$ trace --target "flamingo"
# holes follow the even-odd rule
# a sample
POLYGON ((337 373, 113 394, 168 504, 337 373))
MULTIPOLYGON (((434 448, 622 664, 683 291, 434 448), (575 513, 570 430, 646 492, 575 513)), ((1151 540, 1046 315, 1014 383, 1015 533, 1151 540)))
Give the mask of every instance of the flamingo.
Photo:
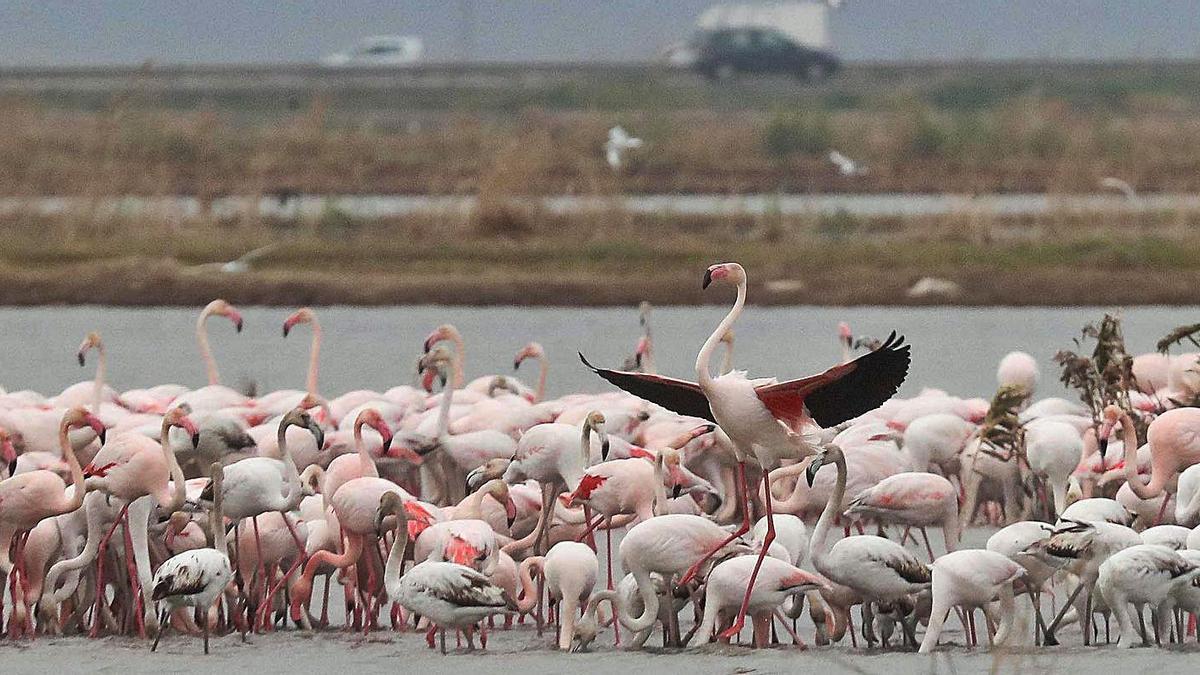
POLYGON ((1141 538, 1136 532, 1122 525, 1104 522, 1067 521, 1054 530, 1050 536, 1033 544, 1024 552, 1057 569, 1065 567, 1079 578, 1079 583, 1058 614, 1045 629, 1043 645, 1058 645, 1054 632, 1082 590, 1088 590, 1084 605, 1083 637, 1085 646, 1090 642, 1090 618, 1092 613, 1093 593, 1101 564, 1116 552, 1142 543, 1141 538))
POLYGON ((1030 547, 1050 536, 1052 530, 1045 523, 1034 521, 1018 521, 999 530, 988 539, 985 545, 986 549, 1006 556, 1025 568, 1024 584, 1030 596, 1031 604, 1035 613, 1036 629, 1040 635, 1045 633, 1045 622, 1041 612, 1041 593, 1046 583, 1055 573, 1056 569, 1034 556, 1026 553, 1030 547))
POLYGON ((903 432, 903 449, 911 457, 914 471, 928 471, 934 465, 946 476, 957 472, 957 463, 960 455, 970 439, 977 431, 977 426, 952 413, 934 413, 917 418, 907 425, 903 432))
POLYGON ((1062 514, 1066 508, 1066 495, 1069 478, 1082 460, 1083 440, 1077 430, 1067 423, 1050 420, 1039 420, 1026 426, 1025 446, 1026 457, 1031 469, 1035 474, 1046 477, 1051 489, 1053 498, 1054 514, 1062 514))
POLYGON ((1147 440, 1151 453, 1151 477, 1148 484, 1144 484, 1137 474, 1137 452, 1138 446, 1135 426, 1128 413, 1116 406, 1110 405, 1104 409, 1104 422, 1099 437, 1106 440, 1116 423, 1120 421, 1125 445, 1125 472, 1129 487, 1140 499, 1150 499, 1159 496, 1180 471, 1200 462, 1200 408, 1177 408, 1166 412, 1154 419, 1147 431, 1147 440))
MULTIPOLYGON (((829 589, 829 584, 824 580, 785 561, 770 557, 764 559, 752 590, 748 613, 756 619, 756 625, 769 624, 777 608, 786 600, 800 594, 819 589, 829 589)), ((738 612, 746 589, 757 564, 755 556, 738 556, 716 565, 708 575, 705 585, 704 613, 698 632, 697 646, 711 641, 720 614, 738 612)), ((756 646, 765 646, 766 633, 756 629, 756 646)), ((793 640, 802 647, 804 642, 792 631, 793 640)), ((785 630, 791 631, 786 622, 782 622, 785 630)))
POLYGON ((558 640, 558 648, 563 651, 569 651, 575 639, 577 615, 592 594, 598 575, 599 566, 595 552, 585 544, 565 541, 553 545, 545 556, 531 556, 523 561, 520 568, 522 590, 526 597, 518 603, 518 609, 523 612, 530 612, 537 601, 538 592, 532 581, 529 570, 539 567, 545 579, 545 587, 550 597, 560 603, 557 612, 561 622, 558 640))
POLYGON ((218 461, 210 467, 214 498, 209 517, 213 547, 188 550, 173 556, 165 561, 154 574, 152 585, 152 600, 166 603, 161 613, 160 624, 151 651, 155 651, 166 629, 171 611, 184 607, 193 607, 202 610, 203 649, 205 654, 209 654, 209 613, 214 602, 233 578, 233 571, 228 554, 222 509, 222 495, 223 467, 218 461))
POLYGON ((531 358, 539 360, 539 368, 538 384, 532 397, 532 402, 537 403, 543 401, 545 397, 545 390, 548 372, 548 363, 544 349, 540 343, 530 342, 517 352, 514 358, 514 370, 518 370, 524 361, 531 358))
POLYGON ((392 432, 377 410, 368 407, 358 414, 354 422, 353 434, 356 453, 338 456, 332 460, 325 471, 322 486, 322 494, 327 503, 342 485, 352 479, 366 476, 379 477, 378 469, 363 440, 363 426, 370 426, 382 437, 382 453, 386 454, 392 439, 392 432))
POLYGON ((659 616, 660 602, 651 574, 657 573, 669 578, 693 568, 696 562, 703 563, 708 551, 746 551, 747 547, 730 541, 725 530, 704 517, 686 514, 666 514, 641 522, 630 529, 619 545, 619 556, 622 566, 635 580, 637 592, 643 604, 643 612, 637 616, 627 614, 628 609, 623 607, 618 613, 622 626, 635 634, 653 627, 659 616))
MULTIPOLYGON (((432 624, 426 638, 431 649, 434 643, 434 633, 440 629, 441 652, 445 655, 445 628, 468 628, 488 617, 516 609, 513 599, 509 597, 483 573, 463 565, 450 562, 427 560, 419 563, 405 573, 401 574, 408 543, 407 514, 398 496, 393 497, 385 493, 380 496, 377 524, 382 522, 382 516, 389 513, 396 518, 396 535, 385 566, 384 582, 388 597, 411 611, 429 619, 432 624)), ((475 649, 472 633, 467 631, 469 649, 475 649)))
POLYGON ((814 529, 810 545, 810 557, 816 570, 833 582, 847 587, 861 595, 865 601, 894 602, 905 596, 929 587, 931 582, 930 569, 898 544, 882 537, 867 535, 850 536, 840 540, 831 546, 827 545, 828 534, 844 497, 847 473, 844 454, 837 445, 829 445, 826 450, 813 458, 806 472, 806 478, 811 486, 820 467, 827 462, 835 463, 837 471, 836 484, 814 529))
POLYGON ((209 303, 201 312, 197 319, 196 326, 196 337, 200 353, 205 366, 209 387, 218 387, 220 383, 219 371, 209 343, 206 327, 207 319, 211 316, 222 316, 230 320, 234 325, 236 332, 241 333, 243 326, 243 319, 240 313, 233 306, 223 299, 216 299, 209 303))
POLYGON ((319 356, 323 335, 320 323, 314 311, 307 307, 297 310, 284 321, 282 331, 284 339, 288 337, 292 329, 297 325, 306 324, 311 325, 312 333, 305 389, 304 391, 290 390, 279 390, 258 398, 258 406, 272 414, 284 414, 289 410, 300 405, 306 394, 314 397, 318 395, 319 356))
MULTIPOLYGON (((744 268, 738 263, 721 263, 707 268, 702 285, 706 289, 714 280, 736 284, 737 296, 733 307, 705 342, 696 359, 698 384, 654 375, 594 368, 579 354, 585 365, 612 384, 679 414, 715 421, 734 444, 738 462, 738 500, 745 505, 750 496, 745 477, 745 462, 750 456, 765 473, 779 467, 783 459, 800 459, 815 453, 812 444, 802 436, 803 427, 810 423, 829 428, 872 410, 893 396, 908 373, 909 349, 894 333, 877 350, 815 376, 784 382, 768 379, 749 380, 740 370, 713 379, 708 365, 720 340, 741 315, 747 295, 747 278, 744 268)), ((770 490, 764 492, 768 528, 759 557, 760 564, 775 536, 770 490)), ((754 579, 753 574, 738 618, 724 635, 730 638, 742 629, 754 579)), ((745 508, 742 525, 727 541, 745 534, 750 528, 750 509, 745 508)), ((684 584, 695 575, 702 558, 680 580, 684 584)))
POLYGON ((845 512, 846 516, 866 516, 882 524, 898 524, 920 528, 932 563, 934 557, 925 528, 930 525, 942 526, 945 549, 952 553, 961 537, 958 508, 958 493, 952 483, 944 477, 924 472, 905 472, 890 476, 856 496, 845 512))
MULTIPOLYGON (((1139 544, 1114 553, 1100 565, 1096 583, 1106 603, 1116 617, 1121 631, 1120 647, 1129 648, 1134 646, 1134 629, 1129 613, 1129 604, 1134 604, 1140 616, 1142 607, 1149 604, 1153 611, 1156 642, 1165 628, 1172 606, 1170 599, 1177 589, 1188 584, 1200 575, 1200 566, 1184 558, 1178 553, 1164 546, 1149 544, 1139 544)), ((1143 632, 1143 641, 1148 647, 1149 641, 1143 632)))
POLYGON ((990 623, 995 620, 989 603, 1000 596, 1000 622, 993 641, 994 647, 1007 644, 1014 613, 1013 582, 1025 575, 1025 568, 1001 553, 980 549, 972 549, 947 553, 932 563, 932 606, 929 625, 919 648, 919 653, 929 653, 936 647, 948 612, 955 606, 966 606, 971 617, 970 622, 974 626, 974 608, 982 607, 990 623))

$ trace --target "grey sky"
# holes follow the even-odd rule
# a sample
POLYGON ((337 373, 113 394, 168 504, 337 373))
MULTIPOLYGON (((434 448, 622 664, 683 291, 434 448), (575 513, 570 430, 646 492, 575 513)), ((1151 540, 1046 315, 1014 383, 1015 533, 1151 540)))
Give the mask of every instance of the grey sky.
MULTIPOLYGON (((41 2, 0 1, 0 66, 161 62, 265 62, 311 61, 372 34, 414 34, 423 37, 430 60, 454 60, 461 54, 464 7, 473 7, 473 57, 490 60, 638 60, 652 57, 662 46, 687 36, 695 19, 714 0, 290 0, 283 2, 220 0, 45 0, 41 2)), ((848 0, 831 18, 835 48, 846 59, 1062 58, 1066 59, 1200 58, 1200 2, 1193 0, 848 0)))

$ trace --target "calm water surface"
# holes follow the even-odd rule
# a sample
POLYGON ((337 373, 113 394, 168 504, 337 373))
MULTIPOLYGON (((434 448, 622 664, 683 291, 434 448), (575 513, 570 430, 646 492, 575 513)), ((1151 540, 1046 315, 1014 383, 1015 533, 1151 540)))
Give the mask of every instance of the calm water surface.
MULTIPOLYGON (((911 394, 928 385, 959 394, 988 396, 994 389, 996 361, 1013 349, 1027 350, 1042 362, 1043 393, 1061 393, 1051 355, 1070 344, 1084 323, 1101 318, 1105 308, 881 308, 749 307, 736 327, 736 364, 754 374, 793 377, 818 372, 840 357, 835 337, 837 322, 848 321, 856 334, 882 336, 895 328, 913 344, 913 365, 903 393, 911 394)), ((640 332, 634 308, 476 308, 425 306, 380 308, 331 307, 317 309, 325 333, 321 357, 321 389, 328 397, 358 388, 382 389, 411 381, 424 336, 439 323, 454 322, 467 340, 467 376, 495 373, 511 374, 513 354, 528 340, 541 341, 550 357, 550 394, 602 390, 607 386, 584 369, 575 356, 581 350, 596 364, 619 365, 632 348, 640 332)), ((10 390, 30 388, 49 394, 92 375, 92 366, 81 370, 73 355, 87 330, 100 330, 109 351, 109 380, 118 390, 168 382, 197 386, 205 382, 194 339, 195 310, 172 308, 49 307, 0 309, 1 385, 10 390)), ((288 309, 247 307, 242 335, 220 316, 210 320, 210 336, 226 384, 253 379, 262 390, 303 387, 310 332, 301 326, 286 340, 280 334, 288 309)), ((696 350, 726 310, 716 307, 658 307, 652 315, 659 372, 691 378, 696 350)), ((1124 310, 1126 338, 1133 352, 1151 351, 1156 340, 1176 325, 1200 320, 1200 307, 1150 307, 1124 310)), ((536 378, 536 368, 520 374, 528 381, 536 378)))

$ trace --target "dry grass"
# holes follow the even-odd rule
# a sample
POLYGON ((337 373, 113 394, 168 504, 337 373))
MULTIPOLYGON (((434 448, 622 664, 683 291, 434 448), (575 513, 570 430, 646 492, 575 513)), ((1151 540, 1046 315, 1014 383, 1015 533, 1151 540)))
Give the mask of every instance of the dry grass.
POLYGON ((0 142, 0 195, 194 194, 203 197, 285 191, 312 193, 542 193, 607 194, 616 192, 911 191, 991 192, 996 191, 1094 192, 1100 176, 1119 175, 1146 191, 1200 191, 1200 111, 1182 99, 1153 99, 1130 111, 1077 110, 1061 100, 1020 98, 977 111, 945 110, 903 97, 863 108, 810 111, 801 116, 791 110, 718 112, 702 110, 628 111, 620 114, 532 109, 502 117, 445 113, 399 129, 379 127, 369 120, 333 122, 320 101, 287 116, 246 124, 213 110, 174 111, 122 102, 100 112, 68 111, 20 100, 0 101, 0 119, 6 131, 0 142), (604 163, 601 148, 608 126, 620 121, 647 141, 647 148, 633 155, 624 175, 614 176, 604 163), (869 166, 866 176, 843 177, 824 157, 833 147, 869 166))

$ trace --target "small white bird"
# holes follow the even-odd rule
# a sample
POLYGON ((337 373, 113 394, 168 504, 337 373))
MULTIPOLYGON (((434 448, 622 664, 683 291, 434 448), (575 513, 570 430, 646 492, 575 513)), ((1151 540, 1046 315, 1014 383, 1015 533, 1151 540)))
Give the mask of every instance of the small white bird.
POLYGON ((836 150, 831 150, 828 155, 828 159, 836 166, 841 174, 845 176, 856 176, 865 175, 867 172, 866 168, 860 165, 843 154, 836 150))
POLYGON ((618 172, 622 169, 624 155, 627 151, 641 147, 643 143, 642 139, 630 136, 620 125, 609 130, 608 139, 605 144, 606 159, 609 166, 614 172, 618 172))
POLYGON ((1129 201, 1134 202, 1139 201, 1139 197, 1136 191, 1130 183, 1119 178, 1113 177, 1105 177, 1100 180, 1099 185, 1104 188, 1121 192, 1129 201))
POLYGON ((187 267, 186 271, 190 273, 213 272, 213 271, 228 274, 238 274, 250 271, 253 263, 264 256, 280 247, 281 243, 271 243, 252 250, 232 261, 207 263, 187 267))
POLYGON ((229 583, 233 576, 232 568, 228 557, 221 505, 221 487, 224 473, 222 465, 218 462, 211 466, 211 479, 214 486, 214 502, 210 517, 211 533, 214 541, 213 548, 202 548, 185 551, 166 560, 157 570, 152 580, 152 600, 167 604, 161 611, 159 628, 152 646, 152 652, 156 650, 160 640, 169 622, 170 612, 181 607, 194 607, 203 610, 202 624, 204 653, 209 654, 209 608, 229 583))

